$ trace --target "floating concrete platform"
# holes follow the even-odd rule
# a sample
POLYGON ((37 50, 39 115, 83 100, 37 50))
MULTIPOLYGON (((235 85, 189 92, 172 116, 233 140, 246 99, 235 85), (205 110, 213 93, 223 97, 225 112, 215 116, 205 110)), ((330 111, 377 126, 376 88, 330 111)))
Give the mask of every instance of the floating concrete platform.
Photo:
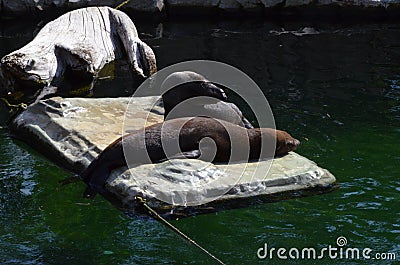
MULTIPOLYGON (((284 199, 330 191, 334 188, 336 179, 328 170, 321 168, 306 158, 292 152, 283 157, 258 162, 226 164, 213 164, 193 159, 176 159, 157 164, 142 165, 131 169, 123 168, 114 170, 107 181, 105 197, 121 209, 129 212, 137 210, 135 196, 139 195, 147 199, 149 205, 168 215, 174 215, 214 211, 220 209, 245 206, 256 202, 284 199)), ((62 166, 74 172, 78 173, 85 169, 90 163, 105 147, 123 134, 163 120, 163 108, 155 104, 159 97, 115 98, 89 99, 85 98, 66 98, 55 97, 40 102, 30 107, 15 119, 11 127, 13 134, 20 138, 62 166), (126 109, 130 101, 129 125, 123 125, 126 109)))

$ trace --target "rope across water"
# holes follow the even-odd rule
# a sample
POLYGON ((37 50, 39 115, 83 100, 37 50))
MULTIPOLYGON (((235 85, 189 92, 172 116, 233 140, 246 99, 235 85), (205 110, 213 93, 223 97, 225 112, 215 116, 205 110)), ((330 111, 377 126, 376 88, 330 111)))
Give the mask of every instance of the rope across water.
POLYGON ((147 210, 148 214, 155 219, 159 221, 175 232, 180 236, 199 249, 208 256, 219 264, 223 265, 227 265, 219 259, 204 248, 201 246, 196 242, 166 220, 161 216, 153 209, 149 206, 147 204, 145 199, 141 197, 137 196, 136 195, 136 200, 143 208, 147 210))

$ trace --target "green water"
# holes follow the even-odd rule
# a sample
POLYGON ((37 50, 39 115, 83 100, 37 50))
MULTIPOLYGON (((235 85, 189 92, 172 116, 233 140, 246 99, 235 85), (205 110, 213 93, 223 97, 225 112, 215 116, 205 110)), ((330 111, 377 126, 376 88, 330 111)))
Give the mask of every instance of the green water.
MULTIPOLYGON (((139 22, 138 27, 143 39, 153 47, 157 56, 159 68, 187 59, 212 59, 228 63, 243 70, 257 82, 267 96, 274 112, 278 128, 286 130, 303 142, 298 152, 330 170, 337 178, 341 188, 328 194, 289 200, 199 216, 173 221, 175 225, 228 264, 296 264, 299 260, 279 260, 275 254, 273 260, 257 260, 257 250, 267 242, 269 247, 299 248, 312 247, 320 249, 329 245, 336 246, 336 240, 340 235, 347 238, 347 248, 371 248, 374 252, 393 252, 400 256, 400 151, 399 147, 400 127, 400 28, 397 24, 329 25, 270 23, 259 21, 237 22, 214 22, 205 23, 165 22, 160 35, 160 26, 152 23, 139 22), (299 36, 281 31, 299 30, 304 27, 315 27, 320 34, 299 36)), ((58 181, 70 175, 24 144, 9 137, 4 128, 0 132, 0 264, 212 264, 208 258, 156 221, 125 216, 100 196, 89 202, 80 197, 85 186, 79 182, 59 189, 58 181)), ((31 40, 32 23, 6 24, 2 23, 1 56, 31 40)), ((114 80, 97 84, 98 94, 115 96, 130 92, 128 75, 122 71, 114 80)), ((366 264, 365 260, 326 259, 302 261, 309 264, 366 264)), ((374 260, 371 264, 390 264, 395 262, 374 260)))

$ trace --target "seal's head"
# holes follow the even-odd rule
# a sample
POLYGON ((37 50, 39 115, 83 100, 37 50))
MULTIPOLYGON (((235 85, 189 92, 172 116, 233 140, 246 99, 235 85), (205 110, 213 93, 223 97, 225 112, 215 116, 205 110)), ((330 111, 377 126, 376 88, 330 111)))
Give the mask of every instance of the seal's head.
POLYGON ((198 100, 191 101, 191 104, 197 104, 201 105, 215 103, 215 100, 227 101, 227 97, 223 89, 217 85, 211 82, 201 75, 190 71, 174 72, 167 77, 161 86, 161 90, 165 113, 165 117, 176 106, 182 102, 189 99, 198 98, 198 100))
POLYGON ((300 145, 300 141, 294 138, 288 133, 284 131, 278 130, 276 130, 276 147, 275 156, 280 156, 288 153, 288 152, 296 150, 296 148, 300 145))
POLYGON ((253 129, 248 129, 248 134, 250 142, 250 159, 269 159, 275 157, 284 155, 291 151, 294 151, 300 145, 300 141, 294 138, 287 132, 270 128, 255 128, 253 129), (275 142, 277 144, 274 146, 271 144, 275 142))

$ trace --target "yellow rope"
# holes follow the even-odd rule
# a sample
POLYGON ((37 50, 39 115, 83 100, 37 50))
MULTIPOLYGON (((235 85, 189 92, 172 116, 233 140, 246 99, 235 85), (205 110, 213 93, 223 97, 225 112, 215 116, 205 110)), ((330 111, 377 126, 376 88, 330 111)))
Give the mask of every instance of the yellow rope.
POLYGON ((131 0, 127 0, 121 3, 121 4, 114 8, 117 10, 118 10, 124 6, 125 5, 129 3, 130 1, 131 0))
POLYGON ((20 109, 18 108, 26 109, 27 107, 28 106, 24 103, 20 103, 16 105, 9 103, 9 102, 6 98, 2 97, 1 100, 3 100, 8 107, 11 108, 15 108, 20 109))
POLYGON ((220 260, 192 239, 186 235, 177 228, 170 223, 161 216, 153 209, 147 205, 146 201, 143 197, 136 196, 136 201, 145 208, 152 217, 161 222, 175 232, 180 236, 199 249, 204 253, 217 262, 218 264, 225 265, 225 263, 220 260))

